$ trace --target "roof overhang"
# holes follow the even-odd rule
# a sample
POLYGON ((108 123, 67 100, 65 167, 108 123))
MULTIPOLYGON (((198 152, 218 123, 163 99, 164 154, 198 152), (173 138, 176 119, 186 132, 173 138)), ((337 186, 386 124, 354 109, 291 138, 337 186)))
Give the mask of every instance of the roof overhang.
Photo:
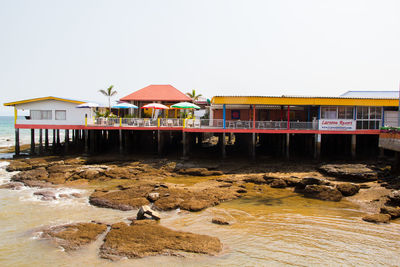
POLYGON ((294 105, 309 106, 307 105, 316 106, 399 106, 399 98, 360 98, 338 97, 325 97, 281 96, 215 96, 211 99, 213 104, 232 104, 255 105, 294 105))
POLYGON ((48 100, 54 100, 66 102, 77 104, 82 104, 86 102, 81 101, 68 99, 56 97, 50 96, 46 97, 34 98, 30 99, 22 100, 12 102, 4 103, 4 106, 14 106, 16 105, 28 103, 41 101, 48 100))

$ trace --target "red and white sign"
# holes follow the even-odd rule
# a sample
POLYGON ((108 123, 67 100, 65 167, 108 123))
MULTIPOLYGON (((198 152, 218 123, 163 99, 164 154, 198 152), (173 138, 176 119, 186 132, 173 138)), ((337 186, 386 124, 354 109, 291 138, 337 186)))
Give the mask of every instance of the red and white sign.
POLYGON ((325 130, 336 131, 334 130, 341 131, 352 131, 356 130, 356 122, 355 120, 337 119, 320 119, 319 122, 319 130, 325 130))

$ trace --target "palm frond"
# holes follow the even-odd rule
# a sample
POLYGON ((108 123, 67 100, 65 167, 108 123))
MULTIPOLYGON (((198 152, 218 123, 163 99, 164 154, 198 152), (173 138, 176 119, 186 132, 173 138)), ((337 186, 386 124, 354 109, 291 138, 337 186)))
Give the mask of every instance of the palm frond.
POLYGON ((101 89, 100 91, 99 89, 99 92, 106 96, 108 96, 107 92, 105 90, 101 89))
POLYGON ((114 86, 112 84, 111 86, 107 88, 108 95, 111 95, 112 90, 114 86))

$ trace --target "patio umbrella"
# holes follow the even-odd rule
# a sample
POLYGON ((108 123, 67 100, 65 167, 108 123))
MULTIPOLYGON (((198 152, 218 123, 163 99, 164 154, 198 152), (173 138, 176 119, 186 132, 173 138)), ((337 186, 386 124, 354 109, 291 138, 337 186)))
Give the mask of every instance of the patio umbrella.
POLYGON ((136 109, 139 108, 135 105, 128 103, 123 102, 121 103, 120 103, 111 107, 111 108, 120 109, 125 109, 132 108, 136 109))
MULTIPOLYGON (((193 103, 187 102, 179 102, 181 103, 177 103, 171 106, 172 108, 183 109, 199 109, 201 108, 193 103)), ((186 118, 186 110, 184 113, 184 114, 186 118)))
POLYGON ((160 109, 168 109, 170 108, 162 104, 156 103, 151 103, 146 105, 145 105, 140 108, 144 109, 143 108, 160 109))
POLYGON ((76 106, 76 108, 92 108, 99 107, 100 105, 96 103, 91 102, 87 102, 76 106))
POLYGON ((145 105, 141 107, 142 109, 147 108, 153 109, 152 110, 152 117, 154 117, 154 110, 168 109, 170 108, 162 104, 158 103, 151 103, 146 105, 145 105))
POLYGON ((172 108, 185 109, 200 109, 200 107, 192 103, 188 102, 179 102, 181 103, 177 103, 171 106, 172 108))
POLYGON ((96 103, 91 102, 87 102, 76 106, 76 108, 90 108, 90 117, 92 117, 92 108, 96 108, 101 106, 100 105, 96 103))
POLYGON ((118 116, 119 118, 120 109, 128 109, 132 108, 136 109, 139 108, 135 105, 129 103, 123 102, 120 103, 115 105, 110 108, 118 109, 118 116))

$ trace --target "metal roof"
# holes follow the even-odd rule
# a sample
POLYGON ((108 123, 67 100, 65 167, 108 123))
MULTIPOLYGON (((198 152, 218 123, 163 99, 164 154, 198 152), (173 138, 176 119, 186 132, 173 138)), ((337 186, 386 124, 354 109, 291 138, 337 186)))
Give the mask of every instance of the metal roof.
POLYGON ((192 99, 171 85, 150 85, 145 87, 126 96, 120 99, 120 101, 151 101, 180 102, 185 101, 192 102, 192 99))
POLYGON ((30 99, 16 101, 12 102, 4 103, 4 106, 14 106, 20 104, 42 101, 47 100, 55 100, 60 101, 73 103, 77 104, 81 104, 85 102, 83 101, 76 100, 65 98, 51 96, 47 96, 47 97, 34 98, 30 99))
POLYGON ((287 95, 275 96, 271 96, 263 95, 265 96, 259 95, 219 95, 212 97, 214 98, 223 97, 228 98, 226 97, 233 98, 253 97, 256 98, 307 98, 311 99, 315 98, 332 99, 399 99, 399 94, 397 91, 397 96, 391 97, 385 97, 369 96, 357 96, 359 97, 353 96, 342 96, 344 95, 338 96, 319 96, 299 95, 287 95))
POLYGON ((339 96, 348 97, 354 97, 373 98, 399 98, 399 91, 348 91, 339 96))

